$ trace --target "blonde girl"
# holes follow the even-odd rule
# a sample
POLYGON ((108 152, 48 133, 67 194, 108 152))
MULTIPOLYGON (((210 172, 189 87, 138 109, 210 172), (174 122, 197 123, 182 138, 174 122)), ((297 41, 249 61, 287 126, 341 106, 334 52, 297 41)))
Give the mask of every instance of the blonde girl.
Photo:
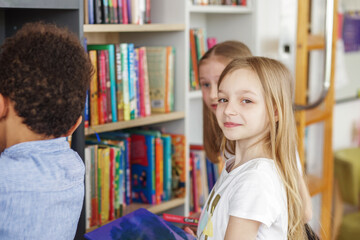
POLYGON ((197 235, 199 239, 297 239, 305 239, 303 215, 303 207, 299 189, 299 176, 296 161, 296 129, 292 105, 292 80, 291 75, 284 65, 275 60, 258 57, 234 59, 223 71, 218 82, 218 105, 216 111, 217 121, 224 135, 224 139, 222 144, 223 150, 234 156, 226 160, 225 166, 208 199, 201 214, 197 235))

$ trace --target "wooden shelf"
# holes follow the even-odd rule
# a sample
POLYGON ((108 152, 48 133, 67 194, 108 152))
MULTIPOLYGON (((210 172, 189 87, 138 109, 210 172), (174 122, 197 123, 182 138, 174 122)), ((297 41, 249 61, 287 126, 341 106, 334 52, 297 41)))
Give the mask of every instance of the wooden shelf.
POLYGON ((325 41, 323 36, 319 35, 308 35, 307 43, 308 41, 307 47, 308 51, 315 50, 319 50, 324 49, 325 45, 325 41))
POLYGON ((90 135, 96 133, 106 132, 124 129, 141 126, 148 125, 165 122, 183 119, 185 117, 185 113, 183 112, 170 112, 172 113, 158 114, 152 114, 151 116, 143 118, 133 119, 135 120, 117 122, 104 124, 103 125, 91 126, 90 127, 85 129, 85 135, 90 135))
POLYGON ((212 13, 216 14, 217 13, 221 14, 228 13, 240 13, 247 14, 252 12, 252 10, 247 6, 236 6, 216 5, 209 5, 205 6, 201 5, 191 5, 189 9, 191 13, 212 13))
POLYGON ((318 108, 314 108, 316 109, 308 110, 306 112, 306 126, 323 121, 327 119, 331 116, 331 112, 328 110, 323 110, 318 108))
POLYGON ((319 177, 312 175, 308 175, 304 177, 309 190, 310 196, 313 196, 318 194, 324 191, 324 186, 323 179, 319 177))
POLYGON ((85 24, 84 23, 83 28, 84 33, 95 33, 116 32, 163 32, 180 31, 184 31, 185 29, 185 24, 145 24, 141 25, 135 24, 85 24))
MULTIPOLYGON (((185 198, 178 198, 155 205, 136 203, 134 203, 130 205, 125 207, 123 215, 126 215, 140 208, 144 208, 151 212, 155 214, 158 214, 163 212, 167 210, 175 208, 185 204, 185 198)), ((90 232, 98 228, 97 226, 90 228, 86 230, 86 232, 90 232)), ((108 221, 101 225, 102 226, 107 224, 111 222, 112 221, 108 221)))

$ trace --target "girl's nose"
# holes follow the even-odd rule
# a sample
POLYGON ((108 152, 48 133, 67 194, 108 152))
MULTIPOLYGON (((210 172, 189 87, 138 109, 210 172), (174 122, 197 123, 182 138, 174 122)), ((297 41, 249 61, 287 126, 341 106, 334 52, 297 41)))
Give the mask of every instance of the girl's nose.
POLYGON ((211 86, 210 95, 211 100, 212 100, 216 101, 217 99, 217 86, 211 86))
POLYGON ((235 104, 230 101, 228 101, 224 110, 224 114, 229 116, 232 115, 236 115, 238 114, 236 109, 234 105, 235 104))

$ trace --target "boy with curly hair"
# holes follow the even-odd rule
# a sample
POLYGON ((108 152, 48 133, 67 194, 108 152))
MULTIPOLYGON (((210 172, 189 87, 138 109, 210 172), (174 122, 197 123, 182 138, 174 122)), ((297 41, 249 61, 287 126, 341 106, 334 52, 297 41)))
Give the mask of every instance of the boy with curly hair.
POLYGON ((86 93, 93 70, 88 57, 76 36, 65 29, 59 28, 54 25, 41 23, 27 23, 13 36, 6 39, 0 50, 0 230, 0 239, 73 239, 75 234, 84 198, 84 166, 83 162, 77 153, 71 149, 65 137, 71 135, 82 121, 82 112, 84 108, 86 93))

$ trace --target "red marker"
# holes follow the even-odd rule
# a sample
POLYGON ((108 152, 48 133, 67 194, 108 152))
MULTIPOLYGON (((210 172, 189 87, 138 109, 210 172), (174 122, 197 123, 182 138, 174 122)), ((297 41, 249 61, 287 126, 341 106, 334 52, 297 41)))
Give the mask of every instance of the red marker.
POLYGON ((196 226, 198 225, 199 219, 197 218, 186 217, 177 215, 169 214, 164 213, 163 215, 163 219, 170 222, 173 222, 185 224, 196 226))

